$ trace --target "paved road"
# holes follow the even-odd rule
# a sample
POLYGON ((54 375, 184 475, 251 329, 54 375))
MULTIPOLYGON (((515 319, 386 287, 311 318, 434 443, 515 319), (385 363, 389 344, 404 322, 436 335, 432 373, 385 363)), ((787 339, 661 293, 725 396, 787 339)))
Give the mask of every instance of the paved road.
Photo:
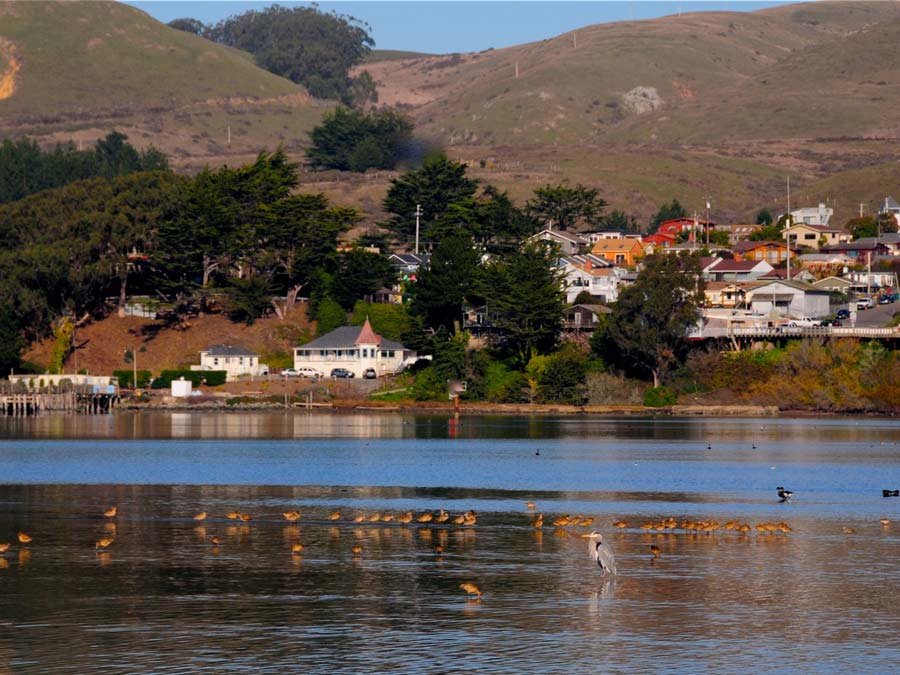
MULTIPOLYGON (((887 305, 877 305, 873 309, 862 311, 858 311, 856 315, 856 326, 863 327, 879 327, 886 326, 895 312, 900 312, 900 303, 895 302, 887 305)), ((845 321, 844 325, 852 325, 845 321)))

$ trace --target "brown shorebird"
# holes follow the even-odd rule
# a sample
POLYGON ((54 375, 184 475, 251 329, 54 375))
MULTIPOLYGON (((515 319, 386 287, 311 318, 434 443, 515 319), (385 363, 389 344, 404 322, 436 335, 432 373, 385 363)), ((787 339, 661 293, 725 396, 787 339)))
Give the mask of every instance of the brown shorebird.
POLYGON ((101 538, 96 542, 95 547, 97 549, 106 549, 114 542, 114 538, 101 538))
POLYGON ((117 506, 113 506, 103 511, 103 515, 108 518, 115 518, 117 515, 117 506))
POLYGON ((193 516, 193 519, 197 521, 202 521, 206 519, 208 514, 204 511, 193 516))
POLYGON ((17 535, 18 541, 23 544, 26 544, 31 542, 33 538, 29 535, 21 531, 17 535))
POLYGON ((482 593, 478 587, 474 584, 470 583, 463 583, 459 584, 459 588, 465 591, 470 597, 474 596, 479 599, 482 597, 482 593))

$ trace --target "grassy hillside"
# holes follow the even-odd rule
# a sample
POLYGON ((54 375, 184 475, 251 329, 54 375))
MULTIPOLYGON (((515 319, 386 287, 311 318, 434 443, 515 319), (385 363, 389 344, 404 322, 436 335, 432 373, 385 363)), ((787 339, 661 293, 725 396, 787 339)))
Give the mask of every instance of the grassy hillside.
POLYGON ((853 133, 881 128, 889 104, 900 102, 898 93, 876 82, 891 80, 896 40, 900 35, 900 5, 876 3, 815 3, 751 13, 712 12, 587 27, 549 40, 500 50, 381 63, 371 72, 384 88, 382 100, 411 104, 413 114, 425 127, 451 143, 498 143, 667 142, 725 141, 735 138, 772 138, 853 133))
POLYGON ((69 138, 74 130, 90 141, 111 125, 131 130, 130 136, 138 143, 152 142, 172 153, 200 157, 237 151, 254 152, 262 145, 289 144, 301 139, 322 114, 301 87, 256 67, 249 55, 165 26, 133 7, 112 2, 0 2, 0 79, 8 68, 11 48, 21 64, 14 81, 14 90, 0 100, 0 133, 6 135, 28 133, 53 139, 56 131, 69 138), (231 125, 231 147, 227 136, 231 125))

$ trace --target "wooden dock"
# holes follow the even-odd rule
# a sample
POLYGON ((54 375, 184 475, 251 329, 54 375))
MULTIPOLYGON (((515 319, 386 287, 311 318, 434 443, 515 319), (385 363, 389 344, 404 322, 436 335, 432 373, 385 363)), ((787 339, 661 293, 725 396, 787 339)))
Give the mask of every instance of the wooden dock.
POLYGON ((76 388, 69 391, 31 391, 23 393, 19 392, 0 391, 0 416, 23 416, 36 415, 42 412, 58 412, 76 414, 106 414, 112 411, 118 403, 118 394, 97 393, 87 388, 76 388))

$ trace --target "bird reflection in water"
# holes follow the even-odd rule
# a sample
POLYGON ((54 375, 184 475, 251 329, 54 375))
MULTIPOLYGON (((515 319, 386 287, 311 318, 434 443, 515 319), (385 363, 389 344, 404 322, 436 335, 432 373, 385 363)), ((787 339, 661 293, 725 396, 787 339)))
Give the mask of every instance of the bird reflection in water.
POLYGON ((18 563, 20 567, 24 567, 31 562, 32 553, 30 549, 23 548, 19 550, 18 555, 18 563))
POLYGON ((603 607, 609 605, 611 601, 615 598, 616 576, 609 575, 601 578, 599 588, 591 593, 589 601, 589 608, 592 613, 600 613, 603 607))
POLYGON ((9 562, 5 559, 6 558, 0 557, 0 570, 7 569, 9 568, 9 562))
POLYGON ((297 526, 289 525, 290 526, 285 526, 282 530, 283 539, 288 542, 295 539, 299 536, 299 529, 297 526))
POLYGON ((116 522, 110 521, 104 523, 103 528, 108 535, 113 536, 117 533, 117 526, 116 522))
POLYGON ((198 526, 193 528, 193 531, 199 540, 205 541, 207 532, 205 526, 198 526))
POLYGON ((101 567, 105 567, 111 564, 112 558, 110 552, 105 550, 97 551, 96 556, 97 560, 101 566, 101 567))

